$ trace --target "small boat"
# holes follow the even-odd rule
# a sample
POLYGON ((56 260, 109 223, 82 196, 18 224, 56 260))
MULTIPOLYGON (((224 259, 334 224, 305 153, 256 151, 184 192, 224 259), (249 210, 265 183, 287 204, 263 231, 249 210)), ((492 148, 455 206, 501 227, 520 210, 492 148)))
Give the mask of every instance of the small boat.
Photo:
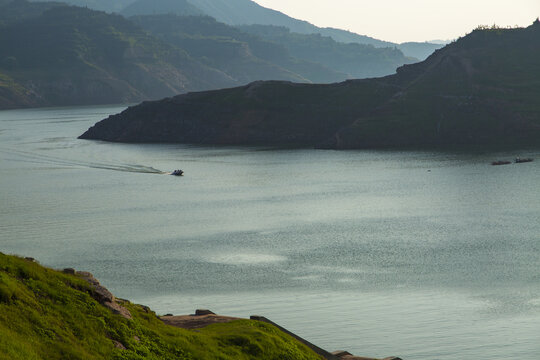
POLYGON ((506 161, 500 160, 499 161, 495 161, 490 164, 495 166, 499 165, 507 165, 512 163, 510 161, 506 161))
POLYGON ((518 157, 515 159, 515 163, 524 163, 531 162, 534 160, 531 158, 526 158, 522 159, 518 157))
POLYGON ((174 170, 171 174, 171 175, 176 176, 183 176, 184 173, 183 170, 176 169, 178 170, 174 170))

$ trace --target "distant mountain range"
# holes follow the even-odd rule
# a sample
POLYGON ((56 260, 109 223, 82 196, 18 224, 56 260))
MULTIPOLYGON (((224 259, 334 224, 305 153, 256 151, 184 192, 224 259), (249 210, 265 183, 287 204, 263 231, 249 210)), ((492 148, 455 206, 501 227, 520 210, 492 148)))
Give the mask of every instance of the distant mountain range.
MULTIPOLYGON (((0 108, 136 102, 161 98, 191 91, 214 89, 242 85, 257 80, 282 80, 311 83, 325 83, 338 82, 350 78, 379 76, 394 73, 397 67, 415 61, 394 48, 378 48, 368 45, 338 43, 329 37, 292 33, 286 28, 267 26, 232 27, 207 16, 151 15, 132 16, 129 20, 121 16, 79 7, 70 7, 58 2, 29 3, 23 0, 0 1, 0 108)), ((194 6, 182 0, 163 1, 158 6, 189 14, 198 13, 194 6)), ((126 14, 157 12, 154 2, 139 0, 125 8, 126 14)))
MULTIPOLYGON (((320 28, 306 21, 295 19, 281 12, 263 7, 251 0, 186 0, 207 15, 214 17, 219 21, 231 25, 268 25, 288 28, 292 33, 307 34, 320 34, 334 39, 335 41, 345 43, 354 43, 372 45, 376 47, 396 47, 401 50, 407 56, 423 60, 436 49, 442 47, 442 44, 414 43, 416 47, 406 46, 402 48, 400 44, 380 40, 364 35, 360 35, 349 31, 333 28, 320 28)), ((156 7, 162 1, 150 0, 137 0, 141 2, 154 3, 156 7)), ((166 10, 170 11, 173 9, 169 8, 166 10)))
POLYGON ((423 60, 436 49, 441 47, 445 44, 435 44, 423 42, 400 44, 380 40, 364 35, 360 35, 349 31, 333 28, 320 28, 306 21, 296 19, 274 10, 263 7, 250 0, 118 0, 114 1, 106 0, 64 0, 64 2, 78 6, 86 6, 93 9, 102 10, 110 12, 120 12, 126 16, 139 15, 156 15, 160 14, 195 15, 199 13, 210 16, 221 22, 234 26, 241 25, 269 25, 289 28, 291 32, 303 34, 319 34, 333 38, 336 42, 366 44, 378 47, 395 47, 401 50, 406 56, 423 60))
MULTIPOLYGON (((153 16, 140 16, 129 18, 134 22, 156 37, 163 41, 185 50, 195 59, 211 67, 218 69, 227 74, 239 84, 245 84, 255 80, 267 80, 276 79, 289 80, 297 82, 321 82, 325 83, 341 81, 347 78, 346 74, 312 61, 294 58, 283 46, 267 41, 255 36, 242 32, 235 28, 218 22, 214 18, 198 16, 182 17, 175 15, 155 15, 153 16)), ((364 68, 366 64, 359 61, 357 65, 364 68)), ((400 59, 406 62, 405 58, 401 55, 400 59)))
POLYGON ((437 51, 426 60, 420 63, 401 67, 395 75, 374 79, 354 80, 328 85, 295 84, 287 82, 257 82, 246 86, 222 90, 187 94, 154 102, 146 102, 100 122, 83 134, 82 138, 126 142, 173 142, 207 144, 295 144, 340 149, 409 146, 420 147, 471 146, 511 147, 540 146, 540 24, 538 20, 528 28, 514 29, 479 29, 437 51))
POLYGON ((315 62, 346 74, 348 79, 354 79, 383 76, 394 73, 400 65, 417 62, 417 58, 406 58, 401 51, 395 47, 377 48, 372 45, 353 43, 340 43, 329 37, 318 34, 303 34, 291 32, 288 28, 269 25, 250 25, 237 27, 242 31, 281 45, 293 56, 299 59, 315 62))
POLYGON ((369 44, 380 47, 394 46, 395 44, 379 40, 366 36, 357 34, 343 30, 331 28, 319 28, 306 21, 296 19, 286 15, 281 12, 263 7, 250 0, 187 0, 192 4, 203 11, 206 14, 215 18, 219 21, 232 25, 254 25, 252 24, 282 26, 289 28, 293 32, 304 34, 320 33, 322 35, 329 36, 340 42, 356 42, 364 44, 369 44))
POLYGON ((286 79, 302 82, 328 83, 353 78, 375 77, 394 73, 397 67, 415 61, 404 56, 402 52, 393 48, 376 48, 370 45, 338 43, 331 38, 315 34, 309 35, 290 33, 288 29, 269 26, 255 26, 236 28, 218 22, 210 17, 181 17, 173 15, 136 16, 130 19, 160 39, 185 50, 193 57, 210 66, 217 68, 243 83, 255 80, 286 79), (276 36, 266 36, 275 32, 276 36))

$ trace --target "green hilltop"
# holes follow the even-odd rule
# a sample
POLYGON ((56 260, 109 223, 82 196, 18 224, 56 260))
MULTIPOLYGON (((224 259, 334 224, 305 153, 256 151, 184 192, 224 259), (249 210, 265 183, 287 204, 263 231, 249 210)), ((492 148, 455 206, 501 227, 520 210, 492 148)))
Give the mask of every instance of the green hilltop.
POLYGON ((181 329, 166 325, 147 307, 133 304, 125 300, 117 300, 129 315, 122 316, 96 300, 99 291, 102 297, 104 291, 84 279, 90 275, 86 273, 68 274, 43 267, 33 261, 0 253, 0 359, 10 360, 99 359, 133 360, 150 359, 270 359, 305 360, 321 358, 305 346, 271 325, 257 321, 239 320, 224 324, 216 324, 194 331, 181 329))
POLYGON ((285 82, 257 82, 243 87, 183 95, 154 102, 147 102, 106 119, 87 131, 82 138, 129 142, 176 142, 208 144, 291 144, 343 149, 377 147, 439 147, 475 145, 497 147, 539 146, 540 142, 540 40, 540 25, 538 21, 527 28, 509 29, 479 29, 436 52, 423 62, 401 67, 395 75, 379 78, 347 81, 342 83, 325 85, 296 84, 285 82))

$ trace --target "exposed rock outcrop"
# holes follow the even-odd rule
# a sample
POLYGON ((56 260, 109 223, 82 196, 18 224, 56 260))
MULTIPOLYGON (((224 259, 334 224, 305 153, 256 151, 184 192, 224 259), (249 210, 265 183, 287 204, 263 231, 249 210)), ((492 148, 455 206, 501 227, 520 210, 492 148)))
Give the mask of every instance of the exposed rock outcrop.
POLYGON ((212 324, 221 323, 227 323, 236 320, 240 319, 236 317, 223 316, 219 315, 213 314, 197 315, 188 315, 174 316, 168 314, 159 318, 164 322, 169 325, 190 330, 202 328, 212 324))
POLYGON ((76 271, 71 268, 67 268, 62 271, 69 274, 74 274, 80 277, 89 283, 93 289, 92 296, 97 301, 104 306, 110 309, 114 313, 122 316, 127 319, 132 319, 132 316, 128 309, 120 305, 126 302, 126 300, 118 299, 106 288, 102 285, 99 282, 90 272, 80 271, 76 271))
POLYGON ((195 316, 211 315, 215 315, 215 313, 209 310, 205 309, 197 309, 195 312, 195 316))

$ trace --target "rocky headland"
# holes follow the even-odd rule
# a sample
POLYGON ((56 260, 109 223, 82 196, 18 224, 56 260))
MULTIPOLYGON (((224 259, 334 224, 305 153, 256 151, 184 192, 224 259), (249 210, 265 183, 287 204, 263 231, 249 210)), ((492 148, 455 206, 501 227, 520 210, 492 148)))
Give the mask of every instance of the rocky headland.
POLYGON ((540 22, 536 21, 531 27, 515 29, 479 29, 437 51, 423 62, 398 68, 397 74, 381 78, 354 80, 328 85, 298 84, 278 81, 256 82, 243 87, 186 94, 153 102, 144 102, 98 123, 83 134, 80 138, 122 142, 148 142, 247 145, 255 144, 268 145, 287 144, 339 149, 390 147, 447 147, 462 146, 519 147, 540 145, 540 46, 540 22))

